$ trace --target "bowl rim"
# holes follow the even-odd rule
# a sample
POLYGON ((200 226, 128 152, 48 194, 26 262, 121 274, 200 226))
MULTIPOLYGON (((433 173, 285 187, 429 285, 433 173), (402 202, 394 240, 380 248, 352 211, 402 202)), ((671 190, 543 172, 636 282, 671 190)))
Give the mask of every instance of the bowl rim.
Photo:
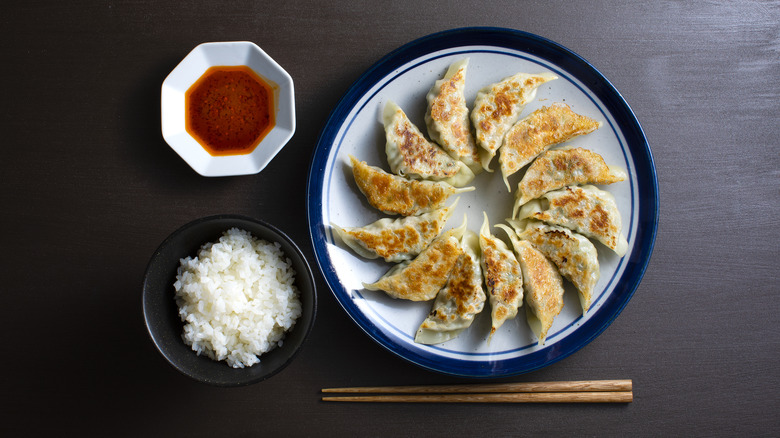
MULTIPOLYGON (((295 241, 277 227, 263 220, 239 214, 218 214, 203 217, 192 220, 179 227, 172 232, 156 247, 145 268, 142 286, 142 312, 147 334, 158 352, 165 360, 171 366, 182 374, 196 381, 214 386, 227 387, 245 386, 263 381, 277 374, 287 367, 298 355, 306 342, 313 328, 316 318, 318 305, 316 281, 309 262, 295 241), (245 222, 250 222, 268 230, 282 238, 292 248, 295 255, 284 252, 285 256, 291 259, 296 258, 300 260, 305 272, 296 271, 296 285, 303 274, 311 285, 311 317, 303 318, 306 312, 306 306, 302 309, 302 313, 292 330, 299 326, 300 322, 306 322, 296 347, 283 362, 274 368, 263 374, 245 379, 233 380, 214 380, 202 378, 198 375, 172 358, 172 354, 162 345, 153 326, 155 321, 151 315, 151 309, 147 309, 153 295, 148 286, 150 274, 161 251, 173 242, 182 234, 191 228, 208 223, 223 220, 245 222)), ((252 366, 239 369, 232 369, 239 372, 243 370, 250 371, 252 366)), ((261 238, 251 231, 246 229, 256 238, 261 238)), ((226 230, 233 227, 241 228, 237 225, 230 225, 226 230)), ((223 361, 213 361, 223 363, 225 367, 230 367, 223 361)), ((199 248, 208 241, 198 243, 199 248)), ((196 352, 189 349, 193 355, 199 356, 196 352)), ((205 356, 205 360, 213 360, 205 356)), ((288 332, 284 339, 288 339, 288 332)), ((264 354, 270 354, 273 350, 264 354)))
POLYGON ((296 121, 294 82, 290 74, 259 46, 252 41, 226 41, 222 42, 205 42, 198 45, 189 52, 164 79, 161 88, 160 106, 161 116, 161 130, 164 141, 193 169, 202 176, 212 177, 256 174, 263 170, 286 145, 295 133, 296 121), (275 96, 275 124, 251 153, 238 155, 211 156, 185 129, 185 122, 184 94, 211 66, 247 66, 255 73, 271 85, 275 96))

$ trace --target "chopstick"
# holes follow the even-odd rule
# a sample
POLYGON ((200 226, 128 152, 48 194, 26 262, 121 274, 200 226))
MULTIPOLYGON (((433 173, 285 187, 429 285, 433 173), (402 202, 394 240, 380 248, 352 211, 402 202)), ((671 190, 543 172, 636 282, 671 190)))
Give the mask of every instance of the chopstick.
POLYGON ((322 401, 346 402, 425 403, 629 403, 633 401, 633 393, 622 392, 574 392, 542 393, 504 393, 482 394, 455 394, 399 395, 355 396, 330 396, 322 397, 322 401))
POLYGON ((323 396, 322 401, 351 402, 390 402, 413 403, 629 403, 633 401, 632 382, 629 378, 625 380, 600 380, 557 382, 533 382, 489 384, 397 386, 330 388, 321 389, 323 393, 337 393, 362 394, 355 396, 323 396), (363 395, 380 393, 384 395, 363 395))
POLYGON ((597 380, 575 381, 533 382, 504 383, 492 384, 435 385, 403 386, 363 387, 330 388, 322 389, 324 393, 425 393, 431 394, 436 393, 510 393, 519 392, 523 393, 542 392, 582 392, 605 391, 632 391, 632 379, 622 380, 597 380))

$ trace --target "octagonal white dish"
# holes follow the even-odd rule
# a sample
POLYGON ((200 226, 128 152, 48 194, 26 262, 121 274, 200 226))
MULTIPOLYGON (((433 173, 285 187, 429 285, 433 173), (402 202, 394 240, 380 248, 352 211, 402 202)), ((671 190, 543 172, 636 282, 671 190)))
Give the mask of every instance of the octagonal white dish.
POLYGON ((203 176, 225 176, 255 174, 261 172, 287 143, 294 133, 296 124, 293 80, 287 72, 258 46, 251 42, 239 41, 237 42, 213 42, 200 44, 190 52, 163 82, 161 98, 161 120, 163 137, 173 150, 198 173, 203 176), (274 92, 275 126, 251 153, 242 155, 212 156, 185 130, 185 94, 192 84, 200 78, 207 69, 214 66, 236 66, 244 65, 250 68, 270 85, 274 92))

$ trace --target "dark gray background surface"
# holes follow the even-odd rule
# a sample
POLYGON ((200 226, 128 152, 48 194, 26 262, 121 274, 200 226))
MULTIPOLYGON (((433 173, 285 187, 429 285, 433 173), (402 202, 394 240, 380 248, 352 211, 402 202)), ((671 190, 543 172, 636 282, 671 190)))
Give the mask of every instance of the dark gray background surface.
POLYGON ((0 429, 18 435, 56 435, 293 436, 599 435, 780 435, 780 314, 778 262, 780 258, 780 148, 778 142, 780 103, 780 2, 471 1, 325 2, 209 2, 197 0, 185 3, 142 1, 27 1, 4 5, 0 28, 2 128, 0 205, 3 351, 0 429), (586 58, 618 88, 638 117, 650 142, 658 174, 661 210, 655 250, 643 281, 625 310, 600 337, 572 356, 539 371, 499 381, 531 381, 633 378, 635 401, 627 405, 435 405, 325 404, 319 400, 321 387, 471 382, 422 370, 376 345, 346 316, 317 272, 320 306, 314 329, 296 361, 273 379, 244 388, 214 388, 188 380, 163 361, 146 334, 141 311, 141 282, 146 263, 157 245, 172 231, 192 219, 218 213, 240 213, 276 224, 294 238, 313 262, 305 211, 307 171, 317 137, 341 95, 365 70, 391 50, 429 33, 465 26, 500 26, 528 31, 556 41, 586 58), (291 74, 296 86, 298 128, 293 140, 259 175, 224 178, 201 178, 166 145, 160 134, 159 101, 162 80, 191 49, 203 41, 249 40, 258 44, 291 74))

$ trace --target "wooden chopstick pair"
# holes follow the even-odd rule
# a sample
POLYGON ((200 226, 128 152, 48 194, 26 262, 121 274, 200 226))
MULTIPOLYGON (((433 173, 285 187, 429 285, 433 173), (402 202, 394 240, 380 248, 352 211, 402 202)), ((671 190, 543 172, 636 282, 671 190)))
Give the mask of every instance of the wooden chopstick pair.
POLYGON ((557 382, 533 382, 490 384, 440 385, 369 387, 323 388, 322 393, 362 394, 346 396, 323 396, 322 401, 359 402, 434 403, 629 403, 633 401, 632 382, 629 378, 625 380, 600 380, 557 382))

